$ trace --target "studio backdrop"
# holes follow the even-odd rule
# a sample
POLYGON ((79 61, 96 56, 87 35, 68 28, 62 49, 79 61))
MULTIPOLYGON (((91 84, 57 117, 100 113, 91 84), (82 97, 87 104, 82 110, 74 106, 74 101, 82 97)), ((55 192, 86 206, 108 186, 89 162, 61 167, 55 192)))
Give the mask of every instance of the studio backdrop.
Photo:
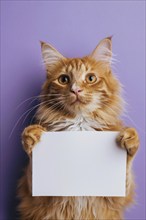
POLYGON ((33 103, 29 97, 38 96, 46 76, 45 70, 42 64, 40 41, 41 40, 49 43, 59 50, 65 57, 80 57, 89 54, 96 46, 101 39, 113 35, 113 52, 117 61, 115 63, 113 67, 113 71, 122 83, 124 92, 123 95, 127 103, 126 108, 126 112, 123 116, 123 120, 127 126, 136 127, 140 136, 140 148, 136 156, 134 163, 134 167, 136 186, 136 204, 131 207, 125 214, 125 219, 141 220, 146 218, 145 213, 145 132, 144 127, 145 121, 145 117, 144 113, 145 109, 145 20, 145 1, 130 1, 125 1, 2 1, 1 4, 1 70, 1 100, 2 104, 1 111, 1 127, 2 133, 1 138, 1 195, 1 206, 0 219, 5 220, 10 220, 17 219, 16 204, 17 206, 16 191, 18 180, 21 177, 23 169, 27 163, 27 157, 22 148, 21 141, 21 134, 24 128, 29 124, 35 112, 34 110, 27 115, 27 111, 37 103, 36 99, 33 103))

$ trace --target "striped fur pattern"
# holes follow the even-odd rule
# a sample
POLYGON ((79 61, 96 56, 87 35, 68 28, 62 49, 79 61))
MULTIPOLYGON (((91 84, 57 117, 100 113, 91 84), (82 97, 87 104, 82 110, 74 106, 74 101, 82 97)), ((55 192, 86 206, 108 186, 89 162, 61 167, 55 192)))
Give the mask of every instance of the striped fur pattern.
POLYGON ((56 49, 46 43, 42 43, 42 52, 47 74, 47 78, 42 88, 40 99, 40 105, 37 111, 36 121, 36 125, 30 126, 24 130, 22 137, 23 145, 25 150, 28 154, 30 161, 25 170, 25 172, 19 183, 18 195, 20 199, 20 203, 18 208, 22 220, 107 220, 123 219, 123 211, 129 204, 133 202, 134 188, 134 182, 131 168, 133 159, 138 147, 138 137, 134 128, 125 128, 120 120, 120 116, 123 110, 123 101, 121 97, 121 86, 117 78, 113 75, 111 67, 112 59, 112 48, 111 38, 106 38, 100 42, 91 55, 81 58, 73 58, 71 59, 63 57, 56 49), (43 129, 50 131, 59 131, 66 130, 70 131, 79 130, 97 130, 101 131, 108 130, 117 130, 121 132, 117 139, 122 147, 126 148, 128 154, 127 159, 126 195, 126 197, 32 197, 31 192, 31 151, 34 145, 40 138, 43 129), (67 79, 63 79, 63 83, 59 81, 61 75, 67 75, 67 79), (67 83, 65 81, 69 79, 67 83))

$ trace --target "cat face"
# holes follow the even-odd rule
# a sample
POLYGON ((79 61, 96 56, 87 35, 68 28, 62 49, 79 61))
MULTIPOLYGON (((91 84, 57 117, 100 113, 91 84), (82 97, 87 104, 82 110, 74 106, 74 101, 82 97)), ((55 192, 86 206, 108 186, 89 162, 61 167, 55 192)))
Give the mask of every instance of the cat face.
POLYGON ((118 96, 120 89, 119 83, 117 79, 113 76, 111 69, 111 65, 112 55, 111 46, 112 48, 111 38, 107 38, 102 40, 92 53, 88 56, 81 58, 77 58, 71 59, 63 57, 58 51, 46 43, 42 43, 42 53, 47 73, 47 78, 42 90, 42 96, 41 100, 43 105, 47 108, 52 110, 52 112, 58 112, 61 114, 71 115, 72 114, 77 115, 81 113, 97 113, 102 110, 106 108, 113 108, 114 104, 119 101, 118 96))

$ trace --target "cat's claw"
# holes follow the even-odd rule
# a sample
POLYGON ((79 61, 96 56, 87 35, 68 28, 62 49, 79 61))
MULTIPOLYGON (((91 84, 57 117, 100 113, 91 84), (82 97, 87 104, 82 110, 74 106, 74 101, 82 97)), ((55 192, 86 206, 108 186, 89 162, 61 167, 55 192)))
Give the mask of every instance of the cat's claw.
POLYGON ((137 131, 136 132, 135 128, 131 128, 127 127, 129 128, 125 128, 121 131, 116 140, 117 140, 117 143, 123 148, 127 150, 128 155, 133 156, 134 156, 138 149, 139 145, 139 139, 137 131))
POLYGON ((46 129, 40 125, 36 125, 38 124, 35 125, 31 125, 25 128, 22 134, 22 142, 24 149, 29 156, 32 152, 32 150, 35 144, 37 144, 40 140, 41 135, 43 131, 46 131, 46 129))

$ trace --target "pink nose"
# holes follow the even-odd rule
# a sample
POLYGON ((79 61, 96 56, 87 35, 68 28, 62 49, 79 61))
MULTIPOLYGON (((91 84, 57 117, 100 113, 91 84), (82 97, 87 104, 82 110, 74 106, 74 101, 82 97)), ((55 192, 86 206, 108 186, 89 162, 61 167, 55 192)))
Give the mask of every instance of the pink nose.
POLYGON ((84 91, 79 88, 75 88, 73 89, 72 87, 71 91, 72 93, 77 94, 81 92, 82 91, 84 91))

